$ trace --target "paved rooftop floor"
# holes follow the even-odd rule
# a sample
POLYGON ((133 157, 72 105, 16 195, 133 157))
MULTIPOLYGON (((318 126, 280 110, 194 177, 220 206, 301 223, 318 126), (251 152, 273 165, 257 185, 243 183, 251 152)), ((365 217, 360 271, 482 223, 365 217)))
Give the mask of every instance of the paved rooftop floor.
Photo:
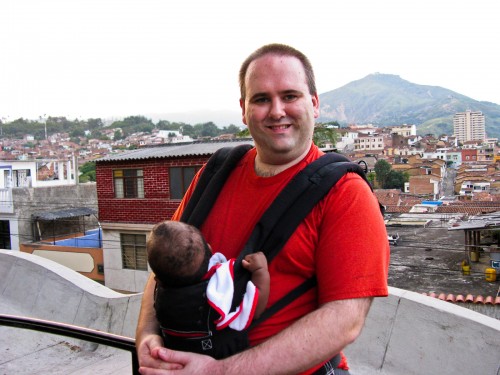
POLYGON ((491 296, 496 295, 500 286, 500 274, 495 282, 486 282, 484 270, 489 265, 489 255, 483 254, 480 258, 478 263, 472 263, 471 275, 463 275, 461 268, 461 263, 466 257, 464 242, 465 235, 463 231, 448 231, 446 227, 432 226, 427 228, 419 227, 387 227, 388 234, 399 234, 400 238, 398 246, 391 245, 391 257, 389 275, 389 285, 395 287, 421 293, 436 293, 491 296))

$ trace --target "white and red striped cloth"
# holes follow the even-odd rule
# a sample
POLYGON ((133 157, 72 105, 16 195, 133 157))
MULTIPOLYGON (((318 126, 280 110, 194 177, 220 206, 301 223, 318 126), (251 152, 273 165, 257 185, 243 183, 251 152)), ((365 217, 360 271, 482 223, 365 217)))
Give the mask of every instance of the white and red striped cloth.
POLYGON ((207 297, 209 304, 221 315, 215 322, 217 329, 222 329, 228 327, 240 331, 248 328, 253 318, 257 304, 259 291, 251 281, 247 282, 246 290, 241 303, 234 311, 230 312, 234 293, 234 265, 235 259, 226 260, 225 256, 220 253, 214 253, 209 262, 208 271, 204 278, 210 278, 207 288, 207 297))

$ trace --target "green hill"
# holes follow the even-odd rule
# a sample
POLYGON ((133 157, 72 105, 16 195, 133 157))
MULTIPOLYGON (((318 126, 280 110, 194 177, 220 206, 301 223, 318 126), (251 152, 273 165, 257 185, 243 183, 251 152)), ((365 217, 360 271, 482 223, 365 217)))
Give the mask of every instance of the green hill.
POLYGON ((387 74, 371 74, 362 79, 350 83, 344 86, 320 95, 321 113, 320 122, 337 121, 341 124, 366 124, 370 123, 380 126, 388 126, 404 124, 416 124, 418 134, 433 133, 437 135, 445 133, 451 135, 453 131, 452 119, 455 113, 467 110, 480 111, 485 115, 486 129, 487 136, 500 138, 500 105, 489 102, 480 102, 466 96, 438 86, 418 85, 402 79, 398 76, 387 74))

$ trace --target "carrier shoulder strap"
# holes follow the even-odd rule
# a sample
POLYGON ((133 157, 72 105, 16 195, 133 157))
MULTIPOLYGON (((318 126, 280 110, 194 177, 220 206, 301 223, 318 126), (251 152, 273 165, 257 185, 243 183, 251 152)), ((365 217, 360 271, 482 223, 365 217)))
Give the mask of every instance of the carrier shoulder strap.
POLYGON ((203 223, 216 200, 223 186, 229 175, 246 152, 253 147, 248 144, 238 146, 222 148, 216 151, 210 158, 206 164, 193 193, 183 212, 180 220, 199 228, 203 223))
MULTIPOLYGON (((365 175, 363 168, 358 164, 351 162, 344 156, 332 153, 324 155, 308 165, 293 178, 278 195, 256 224, 249 239, 234 265, 235 279, 235 296, 244 294, 245 288, 250 277, 249 273, 244 273, 241 260, 248 254, 257 251, 262 251, 266 256, 269 263, 277 255, 300 224, 308 214, 345 174, 352 172, 361 176, 367 183, 371 187, 365 175)), ((251 323, 253 327, 268 318, 316 285, 316 277, 306 280, 271 306, 256 320, 251 323)), ((234 297, 232 309, 239 305, 238 299, 234 297)))
POLYGON ((240 256, 241 260, 246 254, 256 251, 263 251, 270 262, 285 244, 298 226, 312 209, 346 173, 353 172, 359 175, 369 184, 365 176, 363 168, 358 164, 349 161, 345 156, 334 153, 328 153, 309 164, 296 175, 292 179, 278 195, 256 224, 251 235, 240 256))
MULTIPOLYGON (((253 230, 250 237, 235 263, 235 295, 243 296, 250 274, 244 271, 240 261, 248 254, 257 251, 263 251, 269 262, 276 256, 302 221, 312 209, 346 173, 353 172, 359 175, 370 185, 366 178, 363 168, 358 164, 349 161, 345 156, 334 153, 328 153, 309 164, 293 178, 275 199, 259 220, 253 230)), ((223 148, 217 151, 208 161, 189 202, 188 202, 180 220, 200 228, 209 213, 228 176, 243 156, 253 146, 243 145, 232 148, 223 148)), ((307 280, 268 309, 253 325, 266 319, 316 285, 315 277, 307 280)), ((233 298, 233 309, 240 304, 239 298, 233 298)))

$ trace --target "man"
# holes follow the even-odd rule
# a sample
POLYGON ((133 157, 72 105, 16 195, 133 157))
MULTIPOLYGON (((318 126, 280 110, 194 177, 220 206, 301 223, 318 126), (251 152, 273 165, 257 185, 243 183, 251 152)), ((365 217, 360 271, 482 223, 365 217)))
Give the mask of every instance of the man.
MULTIPOLYGON (((137 332, 137 347, 142 374, 340 374, 336 367, 346 367, 345 361, 337 356, 346 346, 354 341, 361 331, 373 297, 387 295, 387 280, 389 249, 385 228, 377 202, 366 183, 357 174, 349 173, 341 179, 329 193, 302 222, 281 251, 270 264, 271 286, 268 307, 307 278, 317 276, 318 287, 308 292, 250 331, 251 349, 222 360, 217 360, 198 354, 178 352, 163 348, 152 306, 153 282, 151 277, 146 287, 137 332), (326 362, 335 357, 334 366, 326 362)), ((249 56, 240 69, 241 106, 243 119, 255 142, 255 147, 246 154, 226 182, 201 230, 214 250, 223 252, 226 257, 234 257, 242 248, 258 219, 276 196, 295 174, 322 154, 312 141, 315 120, 319 115, 319 100, 310 63, 302 53, 288 46, 275 44, 262 47, 249 56)), ((173 219, 178 219, 196 183, 196 177, 173 219)))

